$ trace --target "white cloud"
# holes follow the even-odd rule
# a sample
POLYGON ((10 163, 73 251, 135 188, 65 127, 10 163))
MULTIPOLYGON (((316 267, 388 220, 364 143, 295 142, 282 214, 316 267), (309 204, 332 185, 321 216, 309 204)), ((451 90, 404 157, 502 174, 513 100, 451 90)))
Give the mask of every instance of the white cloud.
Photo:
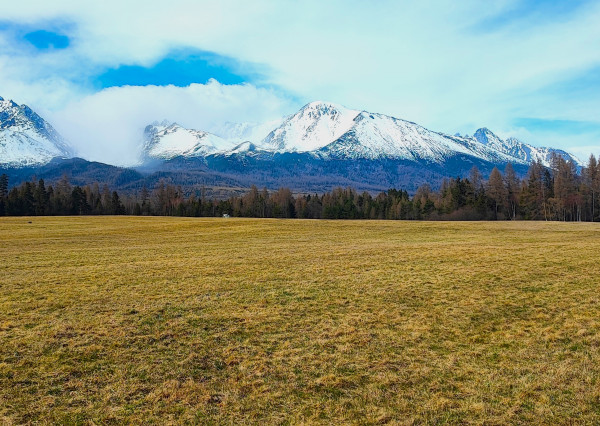
MULTIPOLYGON (((523 4, 516 0, 485 2, 479 0, 415 2, 391 0, 368 2, 352 0, 318 0, 288 1, 270 0, 236 1, 232 0, 210 1, 175 0, 162 2, 107 0, 100 2, 69 0, 40 1, 23 0, 0 3, 0 16, 9 21, 34 23, 46 20, 60 20, 75 23, 71 47, 64 51, 33 58, 0 57, 0 91, 8 86, 8 96, 55 112, 58 118, 77 113, 76 99, 82 99, 82 105, 97 105, 97 114, 112 114, 100 111, 101 103, 113 90, 93 95, 93 88, 71 84, 73 74, 124 64, 152 65, 171 49, 186 46, 211 51, 247 62, 262 64, 267 71, 263 83, 276 86, 305 102, 321 99, 405 118, 439 131, 466 133, 484 125, 501 134, 514 134, 513 120, 518 117, 596 121, 600 115, 600 102, 596 92, 582 93, 566 102, 564 97, 551 93, 554 85, 600 66, 600 3, 591 1, 574 12, 550 19, 538 19, 545 6, 536 5, 536 19, 527 20, 525 12, 504 26, 482 27, 482 22, 493 22, 494 18, 523 4), (45 69, 59 70, 58 75, 46 76, 45 69)), ((171 98, 170 111, 183 113, 190 102, 182 90, 181 99, 171 98)), ((550 144, 569 143, 564 137, 533 134, 530 142, 546 141, 550 144)), ((129 102, 111 104, 125 116, 133 116, 129 102)), ((593 145, 593 140, 582 141, 577 146, 593 145)), ((134 91, 139 96, 157 89, 134 91)), ((279 100, 279 107, 289 107, 289 103, 279 100)), ((128 93, 133 89, 121 89, 113 93, 128 93)), ((293 112, 292 106, 279 114, 293 112)), ((203 104, 202 108, 209 111, 211 105, 203 104)), ((65 133, 76 133, 65 127, 65 133)))
POLYGON ((120 165, 131 165, 138 159, 144 127, 154 121, 166 119, 177 122, 184 127, 210 131, 227 121, 244 122, 261 122, 280 118, 281 111, 292 108, 287 100, 271 90, 259 88, 249 85, 222 85, 214 80, 206 84, 193 84, 187 87, 164 86, 130 86, 110 88, 75 101, 56 112, 47 112, 47 116, 61 134, 73 143, 79 155, 85 158, 120 165))

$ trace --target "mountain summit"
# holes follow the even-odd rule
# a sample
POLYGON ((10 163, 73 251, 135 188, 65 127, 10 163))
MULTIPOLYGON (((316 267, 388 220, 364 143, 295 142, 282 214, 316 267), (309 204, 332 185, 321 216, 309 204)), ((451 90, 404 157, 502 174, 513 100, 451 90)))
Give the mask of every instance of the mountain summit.
POLYGON ((536 147, 522 142, 515 138, 509 138, 503 140, 486 128, 482 128, 477 130, 473 136, 477 141, 498 151, 506 154, 528 164, 539 161, 547 167, 551 165, 552 154, 555 153, 579 165, 583 165, 579 159, 563 150, 543 147, 536 147))
POLYGON ((208 132, 184 128, 176 123, 170 123, 164 121, 160 123, 156 122, 146 127, 144 131, 144 142, 142 156, 146 159, 163 159, 167 160, 177 156, 192 157, 198 157, 234 149, 237 145, 208 132))
POLYGON ((19 105, 12 101, 0 97, 0 166, 17 168, 31 166, 42 165, 47 163, 54 158, 68 158, 73 156, 72 150, 52 126, 26 105, 19 105))
POLYGON ((477 130, 474 136, 449 135, 432 131, 412 122, 381 114, 350 109, 332 103, 317 101, 308 104, 286 119, 263 140, 257 143, 262 149, 280 152, 308 152, 325 159, 388 159, 430 162, 440 164, 457 155, 467 155, 481 160, 499 164, 512 163, 525 165, 540 160, 546 167, 550 165, 552 153, 556 153, 581 165, 578 159, 562 150, 535 147, 511 138, 503 140, 486 128, 477 130))
POLYGON ((342 106, 326 102, 317 101, 307 104, 296 113, 288 117, 282 124, 267 135, 261 144, 266 149, 289 152, 304 152, 318 150, 339 138, 351 128, 360 111, 348 109, 342 106))

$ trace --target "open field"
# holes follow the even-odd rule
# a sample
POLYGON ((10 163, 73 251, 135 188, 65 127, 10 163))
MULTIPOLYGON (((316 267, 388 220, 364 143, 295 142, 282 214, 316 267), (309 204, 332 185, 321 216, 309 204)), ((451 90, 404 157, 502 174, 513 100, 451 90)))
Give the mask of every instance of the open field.
POLYGON ((599 224, 517 223, 444 223, 99 217, 63 218, 1 218, 0 231, 0 423, 162 423, 166 421, 196 423, 525 423, 600 423, 600 228, 599 224))

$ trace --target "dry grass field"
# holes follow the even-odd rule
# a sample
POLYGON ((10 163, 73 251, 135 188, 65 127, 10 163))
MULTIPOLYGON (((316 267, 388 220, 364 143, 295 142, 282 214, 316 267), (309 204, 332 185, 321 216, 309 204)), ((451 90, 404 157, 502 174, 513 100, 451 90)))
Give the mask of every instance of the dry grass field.
POLYGON ((442 423, 535 424, 600 423, 600 228, 598 224, 518 223, 443 223, 100 217, 0 219, 0 423, 120 424, 124 423, 293 424, 297 423, 420 424, 442 423))

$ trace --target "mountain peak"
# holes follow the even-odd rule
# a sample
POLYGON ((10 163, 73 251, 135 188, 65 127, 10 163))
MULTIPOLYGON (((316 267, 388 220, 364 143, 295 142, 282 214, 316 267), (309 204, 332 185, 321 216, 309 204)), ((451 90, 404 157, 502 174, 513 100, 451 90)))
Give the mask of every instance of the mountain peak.
POLYGON ((9 110, 13 108, 19 108, 19 105, 17 104, 13 101, 9 99, 5 99, 3 98, 1 99, 0 100, 0 112, 9 110))
POLYGON ((168 122, 164 121, 158 125, 154 124, 145 127, 144 135, 143 156, 151 158, 170 159, 178 156, 193 157, 202 156, 214 153, 227 151, 233 148, 233 144, 213 134, 199 130, 187 129, 175 123, 168 124, 168 122))
POLYGON ((334 103, 326 101, 322 101, 318 100, 319 101, 314 101, 309 103, 304 106, 301 110, 310 109, 323 109, 338 110, 342 110, 347 109, 347 108, 339 104, 334 103))
POLYGON ((0 164, 9 167, 22 167, 45 164, 55 157, 67 158, 72 156, 72 150, 52 126, 25 104, 20 106, 11 100, 2 99, 0 103, 0 164))
POLYGON ((550 166, 552 153, 557 153, 566 159, 574 161, 577 164, 582 165, 581 161, 574 156, 563 151, 555 149, 542 147, 537 147, 522 142, 514 137, 510 137, 504 140, 502 139, 486 128, 481 128, 476 131, 473 138, 482 144, 499 152, 507 155, 526 164, 539 161, 546 166, 550 166))
POLYGON ((304 152, 317 150, 336 140, 352 127, 353 121, 361 111, 348 109, 340 105, 322 101, 315 101, 306 105, 295 114, 289 117, 277 128, 267 135, 263 142, 264 146, 270 149, 304 152))
POLYGON ((498 138, 490 129, 486 127, 482 127, 482 128, 477 129, 473 136, 475 139, 484 144, 487 144, 490 140, 491 139, 498 138))

